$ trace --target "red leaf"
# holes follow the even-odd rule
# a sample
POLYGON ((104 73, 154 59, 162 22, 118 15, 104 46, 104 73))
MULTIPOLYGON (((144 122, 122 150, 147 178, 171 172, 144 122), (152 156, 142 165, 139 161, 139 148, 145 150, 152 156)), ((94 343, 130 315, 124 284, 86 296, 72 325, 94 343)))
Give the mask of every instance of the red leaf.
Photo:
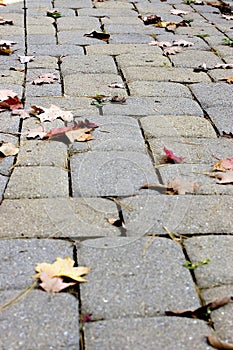
POLYGON ((171 162, 174 163, 181 163, 185 160, 184 159, 183 157, 179 157, 175 155, 174 155, 173 151, 169 150, 165 147, 164 146, 164 151, 166 154, 166 160, 169 162, 173 161, 171 162))
POLYGON ((44 138, 55 137, 62 135, 69 131, 73 131, 78 129, 87 128, 93 129, 98 127, 99 126, 91 122, 90 123, 88 119, 83 120, 85 121, 79 121, 77 124, 75 121, 74 125, 66 126, 68 127, 55 128, 49 131, 44 137, 44 138))
POLYGON ((0 111, 9 110, 23 109, 23 106, 20 99, 16 96, 14 97, 9 97, 8 99, 1 102, 0 103, 0 111))

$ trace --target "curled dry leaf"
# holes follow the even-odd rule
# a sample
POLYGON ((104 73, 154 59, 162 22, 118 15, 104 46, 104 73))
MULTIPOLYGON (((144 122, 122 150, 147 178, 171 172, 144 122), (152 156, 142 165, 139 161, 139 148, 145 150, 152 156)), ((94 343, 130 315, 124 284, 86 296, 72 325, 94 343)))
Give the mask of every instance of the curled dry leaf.
POLYGON ((5 157, 8 156, 13 156, 17 154, 18 154, 19 148, 15 146, 15 145, 10 142, 0 142, 0 153, 4 155, 5 157))
POLYGON ((233 343, 228 343, 224 342, 215 336, 216 335, 210 334, 207 338, 208 343, 213 347, 217 349, 224 350, 224 349, 229 350, 233 350, 233 343))
POLYGON ((51 73, 46 73, 39 75, 38 78, 32 81, 31 80, 31 84, 35 85, 52 84, 58 80, 58 78, 54 75, 51 73))
POLYGON ((10 90, 0 90, 0 113, 1 111, 10 110, 23 109, 23 106, 20 99, 18 98, 16 93, 14 91, 10 90))
POLYGON ((66 277, 71 279, 77 282, 86 282, 86 280, 81 276, 83 276, 89 273, 90 269, 91 268, 81 266, 77 267, 74 267, 75 262, 69 256, 64 259, 58 257, 54 263, 53 264, 45 263, 41 263, 37 264, 35 270, 38 273, 33 277, 36 278, 40 278, 41 271, 42 272, 46 272, 47 275, 51 277, 66 277))
POLYGON ((233 170, 229 170, 225 172, 220 172, 214 173, 214 177, 218 179, 217 183, 222 184, 229 184, 233 183, 233 170))
POLYGON ((231 132, 227 132, 223 131, 222 134, 222 136, 220 137, 231 138, 229 139, 233 138, 233 133, 231 132))
POLYGON ((31 107, 33 111, 33 115, 34 115, 39 118, 41 122, 50 121, 52 122, 53 121, 59 118, 66 122, 72 122, 73 120, 73 115, 71 111, 65 111, 61 110, 61 108, 55 105, 51 104, 52 105, 48 108, 37 106, 31 106, 31 107))
POLYGON ((217 64, 213 67, 216 69, 232 69, 233 68, 233 64, 217 64))
POLYGON ((164 49, 163 55, 167 56, 170 55, 176 55, 174 54, 178 53, 182 51, 182 48, 181 47, 173 46, 171 47, 167 47, 169 48, 164 49))
POLYGON ((1 40, 0 41, 0 46, 6 45, 7 46, 11 46, 16 44, 16 42, 3 39, 1 40))
POLYGON ((214 163, 213 167, 213 171, 218 170, 216 171, 221 171, 232 170, 233 172, 233 158, 223 158, 225 159, 220 159, 218 162, 214 163))
POLYGON ((230 84, 232 84, 233 82, 233 76, 225 78, 223 78, 219 80, 225 81, 230 84))
POLYGON ((190 181, 187 181, 177 178, 168 183, 167 186, 167 193, 170 194, 178 194, 180 195, 188 193, 192 194, 196 192, 197 188, 201 187, 200 186, 200 185, 190 181))
POLYGON ((92 32, 88 34, 84 34, 84 37, 88 37, 101 40, 107 42, 108 42, 110 38, 110 34, 106 33, 93 31, 94 32, 92 32))
POLYGON ((40 276, 41 283, 39 284, 45 291, 53 293, 56 293, 61 291, 72 285, 74 285, 77 283, 75 282, 63 282, 63 279, 60 277, 50 277, 46 272, 42 272, 41 271, 40 276))
POLYGON ((179 157, 175 155, 174 154, 172 150, 168 150, 165 146, 164 148, 164 151, 166 155, 163 159, 163 161, 170 163, 181 163, 185 160, 184 159, 183 157, 179 157))

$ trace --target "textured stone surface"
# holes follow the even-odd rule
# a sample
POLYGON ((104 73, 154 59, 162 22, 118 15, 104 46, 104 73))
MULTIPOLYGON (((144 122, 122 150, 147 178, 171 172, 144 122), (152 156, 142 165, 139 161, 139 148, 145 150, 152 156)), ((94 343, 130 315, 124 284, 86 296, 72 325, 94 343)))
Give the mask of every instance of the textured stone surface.
POLYGON ((209 334, 209 329, 204 321, 178 318, 155 317, 157 318, 139 318, 135 319, 131 318, 90 323, 85 326, 85 343, 88 350, 100 350, 104 348, 121 350, 130 349, 141 350, 145 345, 148 350, 160 349, 173 350, 174 346, 183 350, 192 350, 195 348, 201 350, 211 350, 213 347, 208 346, 205 339, 207 334, 209 334))
POLYGON ((134 81, 128 83, 131 95, 142 96, 146 96, 167 97, 184 97, 188 98, 192 96, 188 88, 181 84, 175 83, 166 82, 146 81, 134 81))
POLYGON ((82 303, 83 312, 91 312, 93 320, 120 318, 125 317, 137 317, 154 316, 163 314, 165 310, 199 306, 199 302, 188 270, 183 267, 184 257, 181 248, 175 243, 170 240, 161 238, 155 238, 147 250, 145 247, 148 242, 148 238, 137 238, 139 239, 126 238, 110 239, 93 240, 85 241, 78 250, 79 262, 87 266, 92 265, 93 269, 89 275, 89 283, 81 285, 82 303), (103 250, 105 242, 107 245, 103 250), (118 244, 118 248, 113 246, 118 244), (99 245, 102 244, 102 250, 99 245))

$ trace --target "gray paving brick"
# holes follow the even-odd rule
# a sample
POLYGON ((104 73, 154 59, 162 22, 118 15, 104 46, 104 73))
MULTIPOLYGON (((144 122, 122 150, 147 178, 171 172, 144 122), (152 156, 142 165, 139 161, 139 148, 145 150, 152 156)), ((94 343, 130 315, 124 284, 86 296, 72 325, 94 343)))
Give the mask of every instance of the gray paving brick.
MULTIPOLYGON (((196 262, 209 258, 211 262, 196 269, 195 270, 195 274, 199 288, 216 287, 220 285, 225 285, 232 284, 233 278, 232 267, 233 241, 232 236, 214 236, 206 237, 194 237, 189 239, 185 241, 185 247, 191 261, 196 262)), ((231 221, 232 224, 232 218, 231 221)))
POLYGON ((53 166, 67 168, 67 149, 66 145, 60 142, 49 142, 37 140, 25 140, 21 145, 19 153, 17 159, 17 166, 53 166))
POLYGON ((123 34, 115 34, 111 35, 109 42, 109 43, 114 44, 146 44, 150 41, 150 37, 148 34, 140 33, 125 33, 123 34))
POLYGON ((58 23, 58 30, 61 31, 69 31, 73 30, 82 29, 93 30, 93 28, 99 28, 100 25, 99 22, 98 18, 91 17, 87 16, 77 16, 73 17, 69 17, 67 20, 67 17, 63 17, 59 18, 58 23))
POLYGON ((92 197, 115 196, 120 196, 133 195, 139 192, 140 185, 145 182, 156 181, 156 177, 150 158, 146 154, 137 152, 118 152, 114 151, 108 152, 88 152, 71 156, 70 162, 71 166, 72 185, 73 195, 75 197, 92 197))
POLYGON ((2 200, 4 192, 6 186, 8 181, 8 177, 4 176, 1 174, 0 175, 0 201, 2 200))
POLYGON ((84 8, 79 10, 79 16, 99 17, 106 16, 111 18, 113 17, 117 17, 124 16, 129 17, 131 16, 136 17, 137 15, 136 11, 135 11, 128 9, 117 9, 101 8, 97 9, 97 8, 84 8))
POLYGON ((37 263, 45 262, 49 263, 53 263, 57 257, 64 258, 68 256, 73 259, 73 250, 72 243, 61 240, 35 239, 21 239, 17 240, 0 240, 0 246, 1 256, 4 257, 1 262, 0 271, 1 269, 0 288, 2 290, 17 290, 26 288, 35 281, 32 277, 36 274, 34 270, 37 263))
POLYGON ((168 97, 176 97, 191 98, 191 94, 188 88, 185 86, 181 84, 177 83, 166 82, 146 81, 135 81, 131 82, 128 82, 128 84, 130 91, 131 96, 147 96, 168 97))
MULTIPOLYGON (((92 8, 93 5, 91 0, 76 0, 75 2, 75 6, 77 6, 77 9, 82 8, 92 8)), ((63 0, 56 0, 56 6, 59 8, 72 8, 74 7, 74 3, 73 0, 67 0, 64 4, 63 0)))
POLYGON ((114 19, 114 24, 113 24, 106 22, 104 25, 105 30, 109 33, 112 34, 128 34, 132 33, 143 34, 151 34, 154 32, 154 28, 149 26, 146 29, 143 23, 137 20, 136 25, 135 23, 131 24, 129 20, 129 24, 127 20, 129 19, 125 19, 124 25, 123 23, 116 23, 114 19))
POLYGON ((119 238, 117 243, 115 240, 106 239, 85 241, 78 250, 79 262, 86 266, 92 265, 94 269, 89 272, 89 283, 81 285, 82 304, 83 312, 92 313, 92 320, 111 319, 130 317, 134 317, 157 316, 163 314, 165 310, 198 306, 199 303, 191 277, 187 269, 183 268, 184 257, 181 248, 175 243, 168 239, 156 238, 143 256, 143 250, 147 242, 146 238, 137 239, 119 238), (105 242, 108 245, 103 250, 105 242), (102 249, 98 246, 102 243, 102 249), (118 243, 118 247, 114 246, 118 243))
POLYGON ((149 116, 141 119, 141 123, 146 137, 147 139, 156 138, 167 138, 169 137, 178 138, 179 141, 181 137, 189 138, 216 138, 216 134, 211 124, 205 119, 200 117, 194 116, 179 116, 181 115, 174 116, 170 116, 162 115, 160 116, 149 116))
MULTIPOLYGON (((114 26, 119 24, 123 24, 123 26, 127 24, 128 25, 139 25, 140 23, 137 17, 127 16, 124 15, 119 17, 115 17, 109 18, 111 17, 105 17, 101 18, 103 24, 106 25, 114 25, 114 26)), ((106 27, 107 29, 107 26, 106 27)))
POLYGON ((2 175, 9 176, 13 165, 14 163, 15 157, 13 156, 7 156, 9 157, 4 157, 0 162, 0 174, 2 175))
POLYGON ((133 66, 142 67, 140 66, 147 67, 156 67, 160 66, 162 67, 166 65, 167 66, 171 66, 171 64, 168 58, 164 57, 161 52, 160 54, 150 53, 144 53, 140 54, 140 51, 135 58, 135 54, 122 54, 116 57, 116 59, 120 67, 126 67, 133 66))
POLYGON ((127 150, 138 152, 146 152, 145 143, 143 138, 141 132, 138 122, 134 119, 126 116, 122 117, 108 116, 104 118, 101 116, 97 117, 92 117, 90 120, 100 126, 91 133, 96 138, 87 143, 89 145, 80 142, 76 142, 71 145, 71 151, 82 151, 83 149, 87 150, 102 151, 129 151, 127 150))
POLYGON ((2 223, 0 227, 0 236, 3 238, 36 237, 56 238, 60 237, 64 238, 68 238, 72 237, 78 239, 88 237, 119 236, 120 232, 117 227, 111 225, 107 222, 107 218, 111 217, 118 218, 118 212, 116 206, 112 201, 104 199, 86 198, 85 199, 79 198, 71 199, 65 198, 51 199, 31 199, 9 200, 4 200, 0 208, 0 215, 2 219, 2 223))
MULTIPOLYGON (((74 350, 79 349, 78 307, 78 301, 71 295, 63 293, 49 299, 49 295, 41 291, 34 290, 30 293, 19 303, 6 309, 0 316, 0 321, 2 332, 0 343, 1 349, 24 350, 28 350, 32 349, 36 346, 38 350, 49 349, 67 349, 74 350)), ((1 291, 1 299, 3 303, 16 295, 18 291, 1 291)))
POLYGON ((177 195, 173 196, 163 195, 157 195, 153 196, 149 194, 147 195, 143 195, 134 197, 123 200, 123 203, 131 206, 133 210, 129 211, 123 208, 123 213, 127 231, 127 235, 132 236, 142 235, 146 233, 165 234, 164 225, 172 232, 188 235, 193 234, 231 233, 231 229, 232 217, 231 213, 233 204, 230 196, 186 195, 177 195))
POLYGON ((64 197, 68 197, 68 172, 58 167, 40 166, 35 167, 16 167, 12 174, 5 193, 5 198, 11 199, 24 198, 33 198, 64 197))
POLYGON ((130 81, 135 81, 133 80, 142 81, 146 81, 144 80, 153 81, 155 76, 157 81, 168 81, 180 83, 208 82, 210 79, 207 74, 202 72, 200 73, 194 73, 192 68, 182 68, 152 67, 149 69, 146 67, 141 67, 140 70, 136 67, 127 67, 123 68, 123 73, 126 79, 130 81))
POLYGON ((156 114, 175 115, 196 116, 202 116, 203 112, 198 103, 190 98, 174 97, 156 97, 155 102, 155 110, 156 114))
MULTIPOLYGON (((65 93, 72 96, 90 96, 98 94, 110 95, 113 94, 113 91, 108 85, 114 82, 123 83, 122 79, 116 74, 88 74, 88 80, 86 79, 86 75, 83 73, 73 75, 65 76, 64 79, 65 89, 65 93), (75 89, 73 88, 75 84, 75 89)), ((125 95, 124 90, 122 90, 120 94, 125 95)))
POLYGON ((29 45, 28 49, 28 53, 29 55, 33 55, 48 56, 52 56, 54 57, 59 56, 63 56, 71 54, 83 55, 84 54, 83 49, 82 47, 74 44, 73 43, 69 44, 64 43, 63 45, 58 45, 52 44, 54 45, 46 44, 48 45, 34 44, 36 43, 29 45))
POLYGON ((209 332, 209 328, 203 321, 187 319, 177 318, 155 317, 157 318, 131 318, 90 323, 85 326, 85 344, 88 350, 113 349, 117 349, 121 350, 130 349, 141 350, 145 345, 148 350, 160 349, 173 350, 175 347, 184 350, 191 350, 195 348, 201 350, 211 350, 213 347, 208 346, 205 339, 209 332))
POLYGON ((230 103, 231 104, 227 104, 224 106, 216 106, 208 108, 206 108, 206 111, 210 118, 217 128, 220 134, 222 135, 223 131, 227 133, 233 132, 232 112, 233 105, 230 103))
POLYGON ((142 54, 147 53, 151 54, 153 53, 157 54, 161 54, 161 49, 157 47, 149 47, 148 45, 144 44, 110 44, 108 45, 92 45, 86 48, 87 50, 87 54, 90 55, 115 55, 131 53, 136 55, 139 51, 142 54))
POLYGON ((23 72, 11 71, 1 70, 0 72, 1 80, 2 84, 8 85, 9 84, 13 85, 14 84, 22 85, 23 83, 24 78, 24 74, 23 72))
MULTIPOLYGON (((2 133, 16 134, 19 130, 19 125, 20 121, 19 117, 15 116, 11 116, 9 112, 2 112, 0 115, 0 128, 2 133)), ((1 135, 0 137, 1 139, 1 135)))
MULTIPOLYGON (((232 303, 229 304, 224 306, 223 308, 215 310, 211 313, 211 318, 214 323, 215 331, 217 335, 218 336, 225 341, 232 343, 233 342, 232 329, 233 325, 232 312, 232 303)), ((233 289, 232 285, 224 285, 224 286, 208 289, 203 289, 201 293, 207 303, 214 301, 216 299, 221 298, 232 295, 233 289)))
POLYGON ((104 74, 117 74, 117 70, 116 66, 112 57, 104 57, 96 56, 98 57, 90 56, 67 56, 69 57, 64 57, 62 60, 62 71, 64 75, 70 75, 77 74, 77 72, 95 74, 93 73, 104 74))
POLYGON ((198 50, 195 50, 195 54, 190 50, 186 50, 184 51, 172 56, 171 59, 174 64, 175 67, 187 67, 194 68, 204 64, 205 62, 208 66, 208 68, 213 68, 216 64, 221 63, 221 61, 218 56, 211 52, 198 50))

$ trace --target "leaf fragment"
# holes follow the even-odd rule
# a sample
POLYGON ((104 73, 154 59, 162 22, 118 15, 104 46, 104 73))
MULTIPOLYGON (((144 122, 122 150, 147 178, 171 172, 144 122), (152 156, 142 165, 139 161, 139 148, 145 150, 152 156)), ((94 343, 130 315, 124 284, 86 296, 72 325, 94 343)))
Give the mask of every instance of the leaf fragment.
POLYGON ((174 155, 173 151, 172 150, 168 150, 165 146, 164 148, 164 151, 166 155, 163 159, 165 162, 176 163, 181 163, 185 160, 183 159, 185 158, 181 157, 174 155))
POLYGON ((229 170, 225 172, 220 172, 214 173, 214 177, 218 179, 217 183, 220 184, 229 184, 233 183, 233 170, 229 170))
POLYGON ((139 13, 138 18, 139 18, 143 21, 144 25, 148 25, 153 24, 161 23, 162 20, 161 17, 160 17, 155 14, 154 14, 147 16, 143 16, 140 14, 139 13))
POLYGON ((114 95, 110 100, 111 103, 120 104, 125 104, 126 102, 126 98, 123 96, 114 95))
POLYGON ((165 49, 164 48, 163 55, 167 56, 170 55, 176 55, 174 54, 178 53, 182 51, 182 48, 181 47, 173 46, 171 47, 169 47, 165 49))
POLYGON ((64 111, 59 107, 55 105, 51 104, 52 105, 48 108, 43 107, 39 106, 31 106, 34 112, 34 115, 38 117, 39 118, 41 122, 50 121, 52 122, 53 121, 59 118, 66 122, 72 122, 74 117, 71 111, 64 111))
POLYGON ((223 158, 225 159, 220 159, 218 162, 214 163, 213 167, 213 171, 218 170, 216 171, 221 171, 232 170, 233 172, 233 158, 223 158))
POLYGON ((23 106, 20 99, 18 98, 16 93, 14 91, 10 90, 0 90, 0 113, 1 111, 10 110, 23 109, 23 106))
POLYGON ((47 16, 50 17, 54 18, 55 19, 62 17, 61 13, 56 10, 52 11, 47 11, 47 16))
POLYGON ((225 78, 221 78, 220 80, 225 81, 230 84, 232 84, 233 82, 233 76, 225 78))
POLYGON ((182 179, 177 178, 171 181, 167 184, 167 189, 168 187, 167 193, 176 194, 182 195, 188 193, 192 194, 196 192, 196 191, 200 186, 201 185, 194 183, 196 182, 182 180, 182 179))
POLYGON ((10 142, 0 142, 0 153, 4 155, 5 157, 9 156, 13 156, 17 154, 18 154, 19 150, 19 148, 15 146, 15 145, 10 142))
POLYGON ((117 88, 124 89, 124 84, 115 82, 114 82, 110 84, 109 83, 108 87, 113 88, 117 88))
POLYGON ((77 283, 75 282, 63 282, 63 279, 60 277, 50 277, 46 272, 42 272, 41 271, 40 276, 41 283, 39 284, 45 291, 53 293, 56 293, 61 291, 72 285, 74 285, 77 283))
POLYGON ((101 40, 107 42, 108 42, 110 38, 110 34, 101 32, 92 31, 92 32, 88 34, 84 34, 84 37, 88 37, 101 40))
POLYGON ((224 350, 224 349, 229 350, 233 350, 233 343, 228 343, 224 342, 215 336, 216 335, 210 334, 207 338, 208 344, 217 349, 224 350))
POLYGON ((176 15, 187 15, 190 11, 181 10, 177 9, 171 9, 170 12, 171 14, 176 15))
POLYGON ((1 17, 0 20, 0 25, 13 25, 14 24, 13 20, 5 19, 1 17))
POLYGON ((26 134, 26 137, 29 139, 33 139, 39 137, 41 139, 43 139, 46 135, 47 134, 44 130, 43 126, 40 126, 37 128, 29 130, 26 134))
POLYGON ((44 73, 40 75, 39 75, 37 79, 34 79, 34 80, 29 83, 35 85, 52 84, 58 80, 58 78, 54 75, 51 73, 44 73))
POLYGON ((20 55, 18 56, 20 63, 24 64, 32 61, 35 59, 35 56, 22 56, 20 55))

